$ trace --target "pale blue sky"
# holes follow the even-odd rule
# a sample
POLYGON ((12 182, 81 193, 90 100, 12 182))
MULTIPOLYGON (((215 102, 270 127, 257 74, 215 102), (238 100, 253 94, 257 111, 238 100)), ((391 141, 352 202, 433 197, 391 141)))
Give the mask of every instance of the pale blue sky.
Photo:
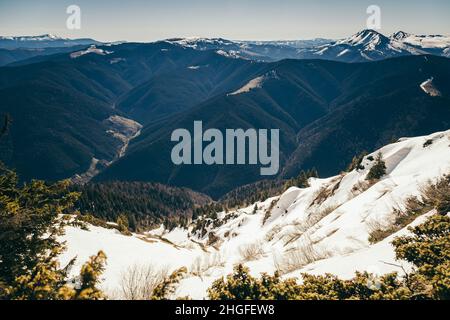
POLYGON ((365 28, 367 16, 366 9, 371 3, 380 6, 382 10, 382 33, 389 34, 399 30, 420 34, 450 34, 450 0, 444 0, 388 0, 355 1, 345 0, 199 0, 115 0, 104 1, 82 0, 41 0, 35 1, 13 0, 0 0, 0 35, 33 35, 51 33, 70 38, 89 37, 104 41, 124 40, 133 41, 150 41, 172 37, 198 36, 248 40, 305 39, 318 37, 339 38, 347 36, 365 28), (66 7, 72 4, 80 5, 82 12, 82 29, 73 31, 66 28, 66 7))

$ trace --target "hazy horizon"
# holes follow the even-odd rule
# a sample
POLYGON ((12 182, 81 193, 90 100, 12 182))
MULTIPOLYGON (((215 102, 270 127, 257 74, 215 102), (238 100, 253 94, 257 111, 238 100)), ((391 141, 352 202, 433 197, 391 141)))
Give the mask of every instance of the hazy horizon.
MULTIPOLYGON (((132 42, 141 43, 154 42, 166 40, 177 39, 221 39, 233 41, 253 42, 257 42, 288 41, 316 40, 320 39, 327 40, 339 40, 342 38, 346 38, 364 30, 365 29, 360 29, 351 34, 345 36, 340 38, 323 37, 307 38, 299 38, 285 39, 287 38, 269 39, 262 40, 256 39, 236 39, 219 37, 211 36, 210 37, 204 36, 173 37, 139 41, 121 40, 103 41, 106 42, 132 42)), ((81 37, 63 37, 59 34, 47 33, 43 33, 39 34, 24 34, 6 35, 0 34, 0 36, 7 37, 34 37, 50 35, 58 37, 64 39, 74 40, 85 39, 89 39, 96 40, 101 42, 100 40, 94 37, 85 36, 81 37)), ((378 30, 374 30, 386 36, 392 35, 390 34, 386 34, 378 30)), ((440 33, 430 34, 433 35, 440 35, 447 36, 447 34, 440 33)), ((431 35, 429 34, 414 34, 419 36, 422 35, 431 35)), ((395 32, 401 31, 408 32, 403 30, 398 30, 395 32)))
POLYGON ((169 0, 163 1, 151 0, 147 1, 141 0, 125 1, 113 0, 103 3, 84 0, 72 1, 43 0, 30 3, 23 0, 0 0, 0 32, 2 36, 18 36, 54 34, 64 38, 93 38, 103 42, 125 41, 148 42, 177 37, 183 38, 187 37, 224 38, 234 40, 262 41, 279 40, 298 40, 319 38, 334 39, 344 38, 366 28, 367 15, 366 10, 369 5, 376 4, 381 8, 381 28, 378 32, 388 35, 400 30, 415 34, 450 34, 450 21, 447 16, 450 9, 450 4, 447 0, 413 1, 355 1, 345 0, 338 2, 329 0, 311 1, 282 0, 275 2, 267 0, 249 0, 245 1, 229 0, 218 1, 196 0, 169 0), (67 13, 66 8, 74 3, 81 8, 81 30, 70 30, 66 28, 67 13))

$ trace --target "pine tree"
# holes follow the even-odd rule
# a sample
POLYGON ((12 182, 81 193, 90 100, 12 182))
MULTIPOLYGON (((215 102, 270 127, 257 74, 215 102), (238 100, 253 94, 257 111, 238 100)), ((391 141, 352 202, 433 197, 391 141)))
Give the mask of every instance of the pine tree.
POLYGON ((408 277, 416 282, 421 282, 422 291, 414 295, 417 297, 450 300, 450 216, 437 214, 431 217, 424 224, 409 229, 414 235, 397 238, 393 242, 397 258, 405 260, 411 263, 415 266, 415 272, 408 277))
POLYGON ((4 135, 5 135, 8 130, 9 126, 10 126, 11 120, 10 116, 7 114, 5 115, 4 116, 3 124, 0 128, 0 138, 4 135))
POLYGON ((352 161, 348 167, 346 171, 349 172, 353 171, 354 170, 364 170, 364 165, 363 167, 362 162, 367 153, 368 152, 364 151, 358 155, 354 157, 353 157, 352 161))
POLYGON ((71 212, 78 193, 68 192, 68 181, 48 185, 41 181, 34 181, 18 188, 18 179, 16 174, 3 166, 0 170, 0 232, 1 236, 0 247, 0 278, 7 282, 12 281, 23 269, 31 270, 40 263, 44 262, 58 254, 61 249, 61 245, 56 238, 63 233, 64 222, 58 215, 71 212))
POLYGON ((122 214, 118 216, 117 221, 118 230, 122 233, 128 235, 132 234, 129 231, 129 224, 128 217, 124 214, 122 214))
POLYGON ((106 298, 103 293, 97 286, 100 281, 100 275, 104 272, 106 261, 106 255, 101 251, 95 256, 91 257, 89 261, 82 266, 80 273, 80 286, 75 290, 75 294, 70 299, 85 300, 98 300, 106 298))
POLYGON ((150 299, 153 300, 165 300, 170 299, 175 292, 178 284, 183 279, 187 272, 187 267, 183 267, 173 272, 169 277, 168 277, 163 280, 154 290, 150 299))
POLYGON ((248 268, 240 264, 235 266, 233 273, 224 278, 216 280, 208 290, 208 295, 211 300, 282 300, 295 299, 299 293, 299 287, 294 279, 290 279, 282 280, 280 276, 277 272, 272 277, 264 273, 260 279, 252 277, 248 268))
MULTIPOLYGON (((77 214, 73 207, 79 193, 69 191, 69 183, 65 181, 52 184, 47 184, 41 181, 33 181, 20 186, 16 173, 8 169, 0 163, 0 299, 76 299, 81 297, 74 288, 68 287, 68 269, 73 264, 74 260, 66 266, 61 268, 57 258, 65 249, 63 244, 58 241, 58 237, 62 235, 67 221, 66 216, 77 214)), ((100 264, 104 263, 104 255, 92 262, 96 264, 90 270, 96 271, 97 278, 91 276, 89 282, 81 281, 84 290, 90 291, 93 295, 98 296, 100 292, 94 284, 98 278, 98 272, 102 271, 100 264)), ((85 270, 81 275, 82 279, 88 279, 89 270, 85 270)))
POLYGON ((380 153, 379 152, 375 160, 375 163, 372 167, 367 175, 366 180, 371 181, 375 181, 381 179, 386 173, 386 165, 384 161, 383 162, 382 154, 380 153))

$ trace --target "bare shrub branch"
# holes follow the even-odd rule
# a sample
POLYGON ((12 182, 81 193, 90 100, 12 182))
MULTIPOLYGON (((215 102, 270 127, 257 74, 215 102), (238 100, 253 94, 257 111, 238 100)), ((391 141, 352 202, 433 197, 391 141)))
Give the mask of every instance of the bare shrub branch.
POLYGON ((154 289, 168 276, 168 272, 167 268, 159 269, 151 265, 141 265, 135 264, 122 273, 120 281, 120 295, 122 299, 131 300, 149 300, 154 289))
POLYGON ((262 257, 264 257, 265 253, 264 251, 262 242, 258 241, 258 242, 251 243, 243 245, 239 248, 239 252, 244 262, 253 261, 258 259, 262 257))

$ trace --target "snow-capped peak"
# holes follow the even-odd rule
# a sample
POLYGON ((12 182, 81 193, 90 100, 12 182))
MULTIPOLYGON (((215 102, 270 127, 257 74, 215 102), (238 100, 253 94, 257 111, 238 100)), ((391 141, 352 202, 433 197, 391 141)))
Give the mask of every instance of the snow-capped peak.
POLYGON ((202 50, 207 49, 221 48, 227 46, 238 45, 235 42, 221 38, 215 38, 193 37, 188 37, 184 38, 173 38, 164 40, 169 43, 191 48, 202 50))
POLYGON ((346 39, 340 41, 339 43, 342 44, 349 44, 355 46, 375 46, 380 45, 380 44, 389 42, 389 39, 380 33, 374 30, 369 29, 365 29, 346 39))
POLYGON ((412 35, 403 31, 398 31, 391 35, 391 39, 398 40, 400 41, 412 35))

